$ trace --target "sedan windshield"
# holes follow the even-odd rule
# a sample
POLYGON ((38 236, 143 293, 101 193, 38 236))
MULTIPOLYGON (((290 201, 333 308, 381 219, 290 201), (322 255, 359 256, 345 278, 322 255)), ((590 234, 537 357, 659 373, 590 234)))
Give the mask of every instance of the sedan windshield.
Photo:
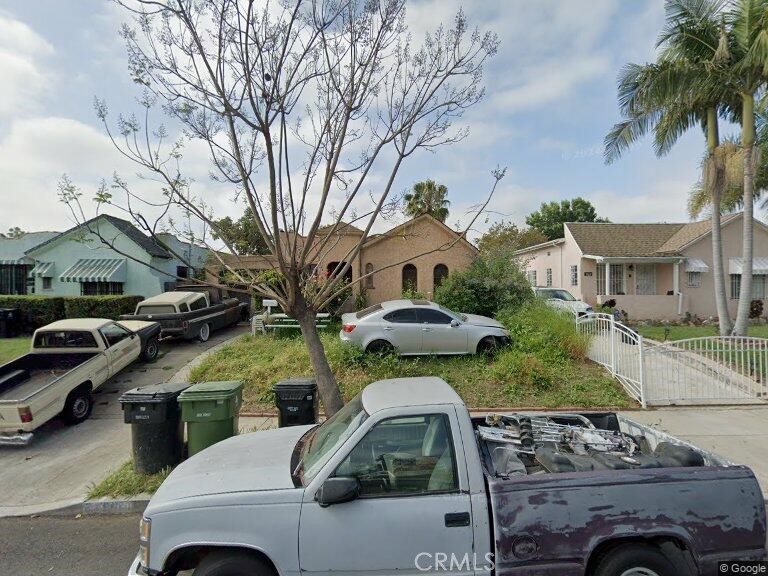
POLYGON ((467 322, 467 316, 463 314, 457 313, 441 305, 438 307, 444 312, 454 318, 463 322, 467 322))
POLYGON ((551 290, 540 290, 539 295, 544 298, 560 300, 567 301, 575 301, 576 299, 568 291, 564 290, 553 289, 551 290))
POLYGON ((301 456, 301 461, 297 470, 300 474, 305 485, 319 472, 326 463, 348 438, 361 426, 368 416, 362 405, 361 395, 358 395, 335 414, 312 432, 302 449, 301 456))

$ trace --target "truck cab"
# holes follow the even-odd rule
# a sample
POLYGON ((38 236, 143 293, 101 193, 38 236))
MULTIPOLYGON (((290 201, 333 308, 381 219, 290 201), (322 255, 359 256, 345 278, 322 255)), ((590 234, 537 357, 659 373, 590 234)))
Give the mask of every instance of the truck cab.
MULTIPOLYGON (((677 445, 693 462, 653 463, 650 455, 636 466, 621 470, 598 468, 568 474, 546 469, 525 471, 491 464, 483 435, 484 421, 473 421, 457 393, 439 378, 407 378, 375 382, 320 426, 285 428, 235 437, 210 448, 181 464, 167 479, 149 503, 140 526, 140 553, 131 568, 130 575, 170 576, 192 568, 194 576, 400 575, 427 572, 455 575, 499 575, 680 576, 715 573, 718 559, 763 559, 765 554, 765 510, 759 486, 749 469, 728 464, 690 446, 677 445)), ((598 430, 585 424, 591 438, 630 437, 617 430, 598 430)), ((617 423, 616 415, 598 415, 596 422, 617 423)), ((650 445, 673 439, 661 436, 645 441, 650 445)), ((552 422, 586 418, 560 415, 552 422)), ((631 429, 637 435, 652 436, 651 430, 631 429)))

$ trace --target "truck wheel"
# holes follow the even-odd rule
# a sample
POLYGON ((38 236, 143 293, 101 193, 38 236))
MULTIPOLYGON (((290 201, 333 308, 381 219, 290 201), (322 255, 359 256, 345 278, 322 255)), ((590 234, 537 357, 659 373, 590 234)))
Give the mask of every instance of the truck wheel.
POLYGON ((209 339, 210 335, 210 325, 206 323, 201 326, 198 333, 198 340, 201 342, 205 342, 209 339))
POLYGON ((617 548, 602 558, 592 576, 676 576, 676 570, 668 558, 660 551, 654 547, 648 545, 628 544, 617 548))
POLYGON ((150 338, 147 342, 142 353, 142 360, 145 362, 152 362, 157 359, 159 351, 159 343, 157 338, 150 338))
POLYGON ((67 424, 74 425, 78 424, 86 420, 90 416, 93 406, 93 401, 90 389, 84 387, 82 388, 73 390, 69 395, 66 400, 64 409, 62 413, 62 417, 67 424))
POLYGON ((230 552, 232 553, 223 552, 207 555, 193 571, 193 576, 271 576, 275 573, 266 563, 246 553, 230 552))

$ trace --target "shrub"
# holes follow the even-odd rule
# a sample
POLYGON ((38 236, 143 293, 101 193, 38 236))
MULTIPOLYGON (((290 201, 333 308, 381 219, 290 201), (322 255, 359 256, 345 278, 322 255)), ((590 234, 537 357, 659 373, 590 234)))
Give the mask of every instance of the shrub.
POLYGON ((408 284, 401 294, 401 298, 403 299, 418 300, 422 300, 426 299, 426 295, 418 290, 414 287, 408 284))
POLYGON ((751 301, 750 308, 749 318, 752 319, 760 318, 762 316, 764 308, 764 304, 762 300, 756 299, 751 301))
POLYGON ((435 301, 455 311, 493 316, 504 308, 515 308, 533 299, 533 294, 530 284, 516 262, 506 257, 482 256, 474 261, 467 270, 450 274, 435 291, 435 301))
POLYGON ((40 327, 60 319, 64 318, 64 302, 62 297, 30 296, 15 295, 13 296, 0 296, 0 308, 15 308, 19 310, 22 318, 22 330, 26 332, 30 332, 40 327))
POLYGON ((69 297, 64 297, 64 317, 69 318, 105 318, 114 320, 123 314, 133 314, 138 303, 145 299, 141 296, 117 295, 115 296, 91 296, 69 297))

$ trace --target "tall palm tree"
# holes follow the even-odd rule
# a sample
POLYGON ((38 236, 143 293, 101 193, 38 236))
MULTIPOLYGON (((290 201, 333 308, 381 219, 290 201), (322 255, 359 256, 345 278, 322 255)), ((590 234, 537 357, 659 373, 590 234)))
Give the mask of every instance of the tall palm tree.
POLYGON ((707 154, 702 182, 708 189, 713 206, 712 217, 713 269, 716 302, 721 334, 727 334, 732 330, 726 293, 722 250, 720 197, 723 183, 722 166, 718 164, 716 152, 719 145, 719 116, 732 110, 734 97, 729 85, 718 76, 729 58, 728 38, 721 23, 724 0, 667 0, 665 7, 666 22, 656 44, 661 50, 657 62, 643 65, 629 64, 621 72, 618 84, 618 94, 623 120, 615 125, 605 138, 605 159, 610 163, 619 157, 623 151, 647 133, 653 130, 655 153, 660 156, 668 153, 680 136, 698 123, 703 127, 706 138, 707 154))
POLYGON ((449 209, 450 201, 446 198, 448 190, 445 185, 439 184, 432 180, 427 180, 414 184, 412 193, 405 194, 404 199, 404 210, 407 215, 413 217, 419 216, 423 214, 429 214, 444 223, 449 214, 449 209))
POLYGON ((752 288, 754 230, 754 207, 756 151, 756 123, 755 102, 758 91, 764 88, 768 77, 768 0, 736 0, 730 13, 731 49, 733 56, 733 64, 729 68, 731 82, 741 95, 741 145, 743 152, 743 225, 742 268, 739 303, 733 333, 737 335, 746 335, 748 328, 752 288))

